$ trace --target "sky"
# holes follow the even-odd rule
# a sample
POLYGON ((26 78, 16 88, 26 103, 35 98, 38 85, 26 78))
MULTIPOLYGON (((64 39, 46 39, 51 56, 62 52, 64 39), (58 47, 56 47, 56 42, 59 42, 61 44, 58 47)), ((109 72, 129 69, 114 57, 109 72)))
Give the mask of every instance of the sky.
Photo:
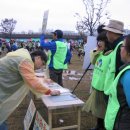
MULTIPOLYGON (((60 29, 64 30, 65 31, 75 31, 77 30, 75 28, 77 19, 78 18, 74 17, 75 13, 79 13, 81 16, 85 16, 85 7, 82 1, 83 0, 0 0, 0 21, 3 19, 8 18, 12 18, 16 20, 17 22, 14 32, 20 32, 24 31, 27 32, 30 30, 32 30, 34 32, 40 32, 38 31, 42 28, 42 24, 44 11, 49 10, 49 14, 48 18, 47 29, 51 30, 60 29)), ((130 0, 111 0, 111 1, 107 8, 111 16, 111 19, 114 19, 119 20, 124 22, 126 28, 130 29, 130 14, 129 16, 130 8, 130 0)), ((108 21, 104 21, 107 23, 108 23, 108 21)))

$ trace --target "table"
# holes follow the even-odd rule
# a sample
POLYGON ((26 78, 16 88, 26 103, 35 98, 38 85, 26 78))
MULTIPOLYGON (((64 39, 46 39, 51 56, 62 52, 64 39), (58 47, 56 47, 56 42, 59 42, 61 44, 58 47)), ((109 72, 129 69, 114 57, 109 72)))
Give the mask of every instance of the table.
POLYGON ((62 94, 59 96, 47 96, 45 95, 41 97, 43 98, 41 98, 45 106, 47 107, 48 111, 48 124, 50 128, 50 130, 61 130, 68 129, 77 128, 77 130, 80 130, 81 116, 81 107, 83 106, 84 102, 74 95, 69 92, 68 93, 62 94), (53 128, 52 123, 52 119, 53 111, 59 109, 64 108, 62 109, 70 108, 72 107, 75 107, 77 112, 76 111, 77 115, 77 124, 69 125, 70 126, 65 126, 61 127, 53 128))

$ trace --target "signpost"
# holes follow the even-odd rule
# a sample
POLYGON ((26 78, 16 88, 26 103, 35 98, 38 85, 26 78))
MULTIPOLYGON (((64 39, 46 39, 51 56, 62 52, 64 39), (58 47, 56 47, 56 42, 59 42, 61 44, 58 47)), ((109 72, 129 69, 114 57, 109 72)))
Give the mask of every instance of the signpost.
POLYGON ((46 10, 44 13, 42 26, 42 33, 45 33, 47 25, 48 18, 49 10, 46 10))
POLYGON ((24 121, 24 130, 29 130, 31 124, 33 120, 36 110, 36 108, 32 99, 31 99, 30 103, 25 116, 24 121))

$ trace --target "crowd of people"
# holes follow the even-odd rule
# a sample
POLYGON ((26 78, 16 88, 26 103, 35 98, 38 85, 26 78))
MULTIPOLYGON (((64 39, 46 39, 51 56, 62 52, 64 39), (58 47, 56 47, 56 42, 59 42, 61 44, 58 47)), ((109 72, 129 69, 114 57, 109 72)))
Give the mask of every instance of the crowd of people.
MULTIPOLYGON (((129 81, 130 73, 130 35, 124 36, 124 23, 120 21, 114 20, 110 20, 108 26, 100 25, 97 29, 98 34, 97 39, 97 48, 90 52, 91 62, 94 66, 94 67, 91 85, 92 87, 92 91, 88 99, 84 105, 82 110, 87 112, 91 112, 97 119, 97 123, 96 127, 90 130, 130 130, 130 79, 129 81)), ((44 83, 55 82, 62 86, 63 86, 62 76, 63 70, 67 69, 70 62, 72 55, 70 45, 66 44, 63 38, 63 32, 60 30, 55 30, 52 34, 52 41, 45 41, 43 33, 41 36, 40 41, 34 44, 30 42, 31 45, 28 47, 29 44, 20 44, 19 43, 20 47, 16 45, 15 41, 11 40, 9 47, 5 44, 7 49, 9 53, 5 56, 0 59, 0 130, 7 130, 6 120, 8 117, 16 108, 27 94, 30 89, 34 94, 39 95, 41 94, 60 95, 60 91, 48 89, 44 83), (48 69, 49 79, 45 77, 43 79, 43 84, 39 80, 35 75, 35 70, 39 69, 44 66, 48 69), (46 49, 46 53, 42 51, 46 49), (10 107, 7 106, 10 104, 10 107)), ((1 39, 0 45, 2 51, 4 43, 1 39)))
MULTIPOLYGON (((40 38, 36 39, 12 39, 12 38, 10 39, 0 38, 0 52, 6 50, 7 48, 7 52, 14 51, 20 48, 25 48, 29 50, 30 51, 32 51, 38 49, 40 46, 40 38)), ((69 49, 72 51, 74 49, 78 50, 77 49, 82 47, 83 45, 82 46, 83 40, 81 39, 77 40, 69 39, 64 39, 64 40, 67 44, 69 49)), ((51 41, 53 39, 45 39, 45 42, 51 41)))
POLYGON ((14 51, 20 48, 24 48, 29 50, 30 52, 36 50, 38 50, 40 47, 40 41, 39 40, 35 41, 30 39, 25 41, 23 41, 16 39, 18 40, 12 39, 8 40, 1 38, 0 41, 0 51, 1 53, 5 51, 8 52, 14 51))

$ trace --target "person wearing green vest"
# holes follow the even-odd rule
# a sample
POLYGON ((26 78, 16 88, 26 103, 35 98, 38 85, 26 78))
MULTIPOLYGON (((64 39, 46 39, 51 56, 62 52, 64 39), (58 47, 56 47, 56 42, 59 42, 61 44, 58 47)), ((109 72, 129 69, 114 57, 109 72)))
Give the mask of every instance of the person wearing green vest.
POLYGON ((111 47, 113 51, 111 55, 109 66, 107 72, 107 76, 105 80, 104 91, 105 94, 108 95, 109 95, 109 90, 115 78, 119 72, 120 65, 121 67, 123 64, 121 60, 120 53, 120 47, 123 42, 124 38, 123 33, 124 35, 124 23, 120 21, 116 20, 110 20, 108 25, 102 29, 105 29, 107 32, 107 37, 111 47))
POLYGON ((106 75, 106 72, 108 67, 110 54, 111 51, 110 50, 109 44, 106 35, 106 31, 103 30, 97 37, 97 41, 98 45, 96 50, 92 51, 91 50, 92 55, 90 55, 91 63, 94 64, 94 68, 93 73, 91 85, 92 87, 92 92, 83 108, 83 111, 90 112, 96 117, 97 117, 97 124, 95 128, 91 128, 91 130, 103 130, 105 129, 104 124, 104 120, 106 108, 106 104, 104 92, 104 83, 106 75))
POLYGON ((60 30, 55 30, 53 33, 52 31, 53 35, 53 40, 50 42, 45 43, 44 40, 44 34, 41 35, 40 42, 41 47, 44 49, 50 50, 49 52, 48 65, 50 78, 57 83, 62 86, 63 86, 62 75, 64 69, 67 69, 67 64, 70 60, 71 56, 70 50, 69 50, 67 45, 64 41, 63 36, 63 32, 60 30))
POLYGON ((49 89, 47 85, 45 84, 49 82, 48 79, 43 78, 43 83, 37 76, 36 78, 34 69, 39 69, 44 66, 47 60, 47 57, 44 52, 40 51, 37 51, 33 52, 30 54, 28 50, 22 48, 22 49, 15 50, 17 51, 7 53, 7 55, 1 58, 0 59, 0 130, 7 130, 7 127, 5 121, 10 115, 19 105, 28 93, 30 89, 35 95, 40 96, 44 94, 47 95, 58 95, 61 93, 57 90, 53 90, 49 89))
POLYGON ((120 71, 116 77, 109 92, 109 99, 106 113, 105 118, 105 124, 106 130, 130 130, 130 34, 126 36, 124 42, 121 46, 121 59, 124 64, 124 65, 120 67, 120 71))

